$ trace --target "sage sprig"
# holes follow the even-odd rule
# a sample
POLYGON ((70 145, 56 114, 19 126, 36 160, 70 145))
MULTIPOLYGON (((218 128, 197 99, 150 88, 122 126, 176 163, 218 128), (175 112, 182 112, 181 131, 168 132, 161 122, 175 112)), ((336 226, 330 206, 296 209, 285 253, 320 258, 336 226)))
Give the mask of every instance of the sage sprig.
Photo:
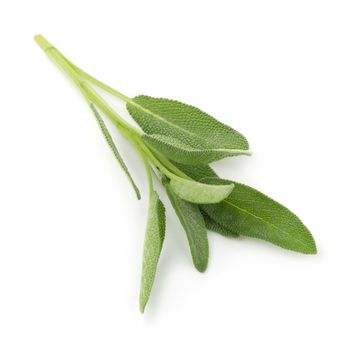
POLYGON ((142 95, 130 98, 93 77, 71 62, 42 36, 38 34, 34 39, 47 55, 75 84, 91 108, 107 142, 130 182, 138 198, 142 197, 105 124, 102 115, 108 118, 115 126, 134 146, 143 161, 148 179, 149 189, 149 201, 148 218, 144 243, 140 297, 140 309, 143 313, 150 296, 165 235, 165 208, 153 186, 152 171, 163 185, 187 237, 194 266, 200 272, 205 271, 208 264, 209 251, 207 231, 215 231, 225 236, 234 237, 244 235, 262 239, 284 248, 306 254, 315 254, 317 250, 312 235, 298 217, 286 208, 269 197, 250 187, 233 181, 221 179, 208 164, 226 157, 242 155, 250 155, 248 142, 242 134, 195 107, 173 100, 142 95), (96 86, 124 101, 130 115, 141 128, 136 128, 121 117, 102 97, 97 91, 96 86))

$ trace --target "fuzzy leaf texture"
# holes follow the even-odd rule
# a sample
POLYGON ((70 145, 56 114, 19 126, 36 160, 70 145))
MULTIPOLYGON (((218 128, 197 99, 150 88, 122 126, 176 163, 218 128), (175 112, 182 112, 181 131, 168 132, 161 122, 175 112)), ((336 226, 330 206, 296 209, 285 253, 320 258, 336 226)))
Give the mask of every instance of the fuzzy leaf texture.
MULTIPOLYGON (((214 170, 208 165, 202 165, 192 166, 185 164, 178 163, 174 163, 179 169, 194 180, 199 181, 204 178, 218 177, 214 170)), ((225 236, 237 237, 238 235, 237 233, 232 231, 230 227, 225 227, 221 221, 221 217, 211 217, 206 213, 205 209, 200 205, 199 207, 202 215, 205 221, 206 226, 208 230, 218 233, 225 236)))
POLYGON ((173 162, 175 166, 188 176, 192 178, 192 179, 196 181, 200 181, 202 178, 213 177, 218 177, 218 176, 214 170, 208 165, 194 165, 196 166, 173 162))
MULTIPOLYGON (((203 205, 202 207, 209 216, 218 221, 224 226, 229 228, 235 233, 265 240, 277 245, 283 248, 307 254, 316 254, 317 250, 314 240, 310 232, 297 216, 288 209, 274 200, 258 191, 248 186, 235 182, 235 187, 231 194, 223 201, 215 205, 203 205)), ((208 179, 202 179, 207 183, 215 184, 222 183, 221 179, 216 178, 208 179)))
MULTIPOLYGON (((234 182, 235 187, 229 196, 220 203, 207 205, 200 205, 200 210, 204 213, 204 217, 206 221, 207 228, 219 233, 234 237, 238 235, 244 235, 266 240, 283 248, 308 254, 316 254, 317 250, 315 242, 310 232, 296 215, 288 209, 274 200, 260 192, 248 186, 234 182), (212 223, 206 219, 205 213, 215 222, 212 223), (222 232, 219 227, 224 229, 222 232)), ((195 180, 210 183, 223 183, 227 184, 227 180, 221 180, 209 165, 202 165, 195 168, 187 165, 179 164, 175 165, 186 174, 195 180)))
POLYGON ((202 204, 213 203, 219 203, 229 195, 232 191, 234 187, 234 183, 226 184, 206 184, 198 182, 177 177, 170 180, 170 186, 175 193, 181 198, 189 202, 194 203, 202 204))
POLYGON ((169 158, 178 162, 195 165, 198 164, 207 164, 221 159, 225 157, 237 155, 243 155, 248 153, 243 150, 221 149, 211 149, 195 148, 189 145, 182 141, 171 136, 160 135, 156 134, 151 135, 143 135, 143 139, 148 145, 164 154, 169 158))
POLYGON ((158 195, 155 191, 150 194, 148 218, 144 243, 142 270, 141 285, 139 301, 140 305, 140 310, 143 314, 146 305, 148 301, 156 274, 157 266, 163 243, 165 234, 165 209, 158 195))
POLYGON ((203 272, 207 268, 209 253, 209 249, 206 226, 202 216, 198 207, 198 205, 184 201, 176 195, 169 184, 166 184, 166 191, 173 207, 186 233, 190 248, 193 262, 198 271, 203 272))
POLYGON ((146 134, 144 137, 145 142, 156 149, 161 152, 169 158, 178 162, 188 164, 196 164, 207 163, 227 157, 242 154, 250 154, 247 151, 249 147, 247 140, 240 133, 228 126, 218 121, 206 113, 195 107, 173 100, 162 98, 155 98, 142 95, 134 98, 127 104, 127 108, 130 114, 143 130, 146 134))
POLYGON ((142 198, 141 197, 140 192, 131 175, 117 148, 114 142, 112 137, 109 132, 103 120, 103 119, 93 104, 90 104, 90 107, 92 110, 98 123, 101 130, 105 138, 115 157, 116 158, 127 177, 131 184, 135 192, 138 199, 142 198))
POLYGON ((220 234, 224 236, 231 237, 238 237, 239 235, 235 232, 234 232, 227 228, 223 226, 213 219, 201 208, 200 211, 204 219, 205 225, 207 229, 207 230, 215 232, 220 234))

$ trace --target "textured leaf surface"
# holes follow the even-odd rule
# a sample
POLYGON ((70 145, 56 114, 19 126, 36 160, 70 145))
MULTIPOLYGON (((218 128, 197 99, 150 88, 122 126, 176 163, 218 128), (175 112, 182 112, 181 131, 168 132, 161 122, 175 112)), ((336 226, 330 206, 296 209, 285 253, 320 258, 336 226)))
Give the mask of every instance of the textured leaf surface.
POLYGON ((170 180, 170 186, 175 193, 181 198, 189 202, 202 204, 205 203, 216 203, 220 202, 229 195, 232 191, 234 184, 215 185, 207 184, 202 183, 190 180, 186 180, 182 178, 176 178, 170 180))
POLYGON ((168 183, 166 186, 168 196, 183 227, 186 233, 190 248, 193 262, 198 271, 202 272, 206 269, 208 262, 209 250, 206 226, 203 218, 199 210, 198 205, 184 201, 174 193, 174 192, 168 183))
POLYGON ((140 192, 133 179, 129 171, 118 150, 101 116, 93 104, 90 104, 90 108, 91 108, 99 125, 102 132, 105 138, 115 157, 124 171, 130 182, 135 192, 138 199, 142 198, 141 197, 140 192))
POLYGON ((127 108, 129 112, 134 119, 140 126, 146 134, 150 135, 154 138, 147 141, 153 142, 153 146, 159 150, 166 153, 169 158, 181 162, 196 162, 190 164, 197 164, 212 159, 216 160, 241 153, 233 150, 239 150, 246 151, 249 147, 247 140, 241 134, 230 127, 218 121, 206 113, 197 108, 177 101, 161 98, 155 98, 141 95, 133 98, 131 102, 127 103, 127 108), (206 150, 206 157, 202 157, 197 160, 190 154, 196 150, 206 150), (178 147, 170 147, 169 139, 163 138, 166 136, 175 139, 178 147), (186 145, 187 151, 182 151, 186 145), (210 152, 214 154, 209 157, 210 152))
POLYGON ((207 164, 224 158, 229 156, 242 155, 247 154, 247 152, 243 150, 229 149, 211 149, 195 148, 182 141, 170 136, 154 134, 149 135, 145 134, 142 137, 147 144, 161 152, 170 159, 181 163, 194 165, 201 164, 207 164))
POLYGON ((165 235, 165 210, 163 205, 159 198, 158 194, 154 191, 151 195, 150 200, 148 218, 144 243, 141 284, 140 295, 140 311, 143 312, 148 301, 156 273, 157 266, 165 235))
MULTIPOLYGON (((203 216, 207 229, 211 231, 216 232, 225 236, 237 237, 239 234, 231 229, 231 225, 224 226, 228 223, 225 220, 223 223, 221 216, 212 211, 210 217, 208 214, 204 206, 200 205, 200 210, 203 216)), ((204 165, 192 166, 184 164, 178 163, 174 163, 180 170, 193 179, 197 181, 207 178, 218 178, 218 176, 212 168, 208 165, 204 165)))
POLYGON ((194 165, 196 166, 184 164, 173 162, 175 166, 179 169, 184 173, 189 176, 195 181, 199 181, 203 178, 212 177, 217 177, 217 175, 213 169, 208 165, 194 165))
POLYGON ((201 208, 201 213, 204 219, 207 230, 215 232, 220 234, 224 236, 234 237, 238 237, 239 235, 236 233, 225 227, 221 225, 213 219, 202 209, 201 208))
MULTIPOLYGON (((272 199, 258 191, 246 185, 235 183, 235 187, 231 194, 222 202, 214 205, 204 205, 202 206, 208 215, 223 224, 232 231, 240 234, 265 240, 287 249, 307 254, 315 254, 317 251, 314 239, 309 231, 297 216, 288 209, 272 199)), ((210 181, 206 178, 206 182, 215 183, 221 183, 220 179, 215 178, 210 181)))
MULTIPOLYGON (((288 209, 274 200, 258 191, 248 186, 234 182, 235 187, 229 196, 220 203, 205 205, 200 205, 200 210, 208 215, 219 225, 224 228, 226 233, 231 236, 244 235, 254 237, 268 241, 287 249, 309 254, 315 254, 317 250, 313 237, 309 231, 297 216, 288 209)), ((202 165, 196 168, 182 164, 176 164, 177 167, 195 180, 210 182, 208 178, 212 177, 211 183, 227 183, 227 180, 219 179, 216 173, 207 165, 202 165)), ((216 232, 223 233, 213 227, 206 221, 207 227, 216 232)))

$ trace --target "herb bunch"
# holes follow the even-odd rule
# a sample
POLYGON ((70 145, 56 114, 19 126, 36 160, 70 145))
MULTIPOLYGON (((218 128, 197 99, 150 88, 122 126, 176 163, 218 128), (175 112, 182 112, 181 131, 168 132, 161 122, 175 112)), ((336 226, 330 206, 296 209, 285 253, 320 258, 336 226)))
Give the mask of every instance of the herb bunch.
POLYGON ((221 179, 208 164, 226 157, 242 155, 250 155, 248 142, 242 134, 195 107, 173 100, 142 95, 130 98, 96 79, 75 65, 64 56, 41 35, 36 35, 35 40, 51 60, 64 71, 82 93, 90 107, 107 142, 128 178, 136 194, 137 198, 141 198, 140 193, 113 141, 101 115, 105 115, 134 146, 142 159, 148 179, 149 187, 149 201, 148 218, 144 242, 140 298, 140 309, 143 313, 150 295, 165 235, 165 208, 153 186, 153 173, 164 186, 171 203, 186 233, 194 266, 200 272, 205 271, 208 263, 209 252, 207 230, 214 231, 228 237, 249 236, 268 241, 283 248, 306 254, 315 254, 317 250, 312 235, 299 218, 285 207, 258 191, 246 185, 234 181, 221 179), (142 130, 137 129, 122 118, 97 92, 96 86, 124 101, 129 113, 142 130))

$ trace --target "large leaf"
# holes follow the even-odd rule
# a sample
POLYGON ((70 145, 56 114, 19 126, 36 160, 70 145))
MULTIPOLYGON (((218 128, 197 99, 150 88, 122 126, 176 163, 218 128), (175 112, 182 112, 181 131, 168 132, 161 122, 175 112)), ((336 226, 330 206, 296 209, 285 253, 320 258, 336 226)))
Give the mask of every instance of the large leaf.
POLYGON ((168 196, 183 227, 186 233, 190 248, 193 262, 198 271, 202 272, 206 269, 208 262, 209 249, 208 244, 207 232, 204 220, 199 210, 198 205, 184 201, 176 195, 169 184, 167 184, 166 188, 168 196))
MULTIPOLYGON (((297 216, 288 209, 274 200, 258 191, 248 186, 234 182, 235 187, 229 196, 220 203, 207 205, 200 205, 200 210, 206 214, 215 222, 215 226, 206 219, 206 224, 208 229, 231 236, 244 235, 259 238, 275 244, 287 249, 309 254, 315 254, 317 250, 313 237, 309 231, 297 216), (225 230, 220 232, 220 226, 225 230)), ((175 165, 186 174, 195 180, 202 181, 213 184, 227 183, 227 180, 219 179, 215 172, 207 165, 203 165, 195 168, 187 165, 179 164, 175 165), (214 179, 205 179, 210 177, 214 179)))
POLYGON ((215 185, 201 183, 196 181, 188 180, 181 178, 174 178, 170 180, 170 186, 172 189, 178 196, 187 201, 193 203, 205 204, 210 203, 216 203, 220 202, 230 194, 233 190, 234 184, 223 184, 215 185))
POLYGON ((139 303, 140 301, 140 311, 143 312, 148 301, 156 273, 157 266, 165 235, 165 210, 163 205, 159 198, 158 194, 154 191, 152 192, 150 197, 148 218, 144 243, 141 285, 139 303))
POLYGON ((146 140, 153 143, 153 147, 166 154, 168 158, 178 161, 192 164, 207 163, 208 161, 217 160, 230 156, 250 152, 245 152, 249 147, 247 140, 241 134, 230 127, 218 121, 206 113, 197 108, 177 101, 161 98, 154 98, 142 95, 134 98, 127 104, 127 109, 131 115, 144 131, 147 135, 152 135, 152 138, 146 140), (197 158, 191 155, 191 152, 198 152, 205 151, 206 157, 197 158), (171 140, 176 140, 176 144, 171 147, 171 140), (185 153, 184 148, 188 150, 185 153))
POLYGON ((145 134, 142 137, 147 144, 159 151, 169 158, 177 162, 194 165, 199 164, 207 164, 221 159, 230 156, 247 154, 247 152, 243 150, 229 149, 217 149, 213 148, 209 149, 201 148, 195 148, 178 139, 177 139, 172 136, 153 134, 149 135, 145 134))
POLYGON ((98 123, 101 130, 105 138, 115 157, 124 171, 130 182, 135 192, 138 199, 142 198, 141 197, 140 192, 131 175, 117 148, 101 116, 93 104, 90 104, 90 107, 92 110, 98 123))
MULTIPOLYGON (((235 183, 235 187, 231 194, 224 200, 220 203, 213 205, 205 205, 201 206, 208 215, 232 231, 239 234, 253 237, 265 240, 287 249, 307 254, 315 254, 317 251, 314 239, 309 231, 297 216, 288 209, 271 198, 252 188, 243 184, 235 183)), ((222 183, 221 179, 215 178, 202 180, 208 183, 215 184, 222 183)))

